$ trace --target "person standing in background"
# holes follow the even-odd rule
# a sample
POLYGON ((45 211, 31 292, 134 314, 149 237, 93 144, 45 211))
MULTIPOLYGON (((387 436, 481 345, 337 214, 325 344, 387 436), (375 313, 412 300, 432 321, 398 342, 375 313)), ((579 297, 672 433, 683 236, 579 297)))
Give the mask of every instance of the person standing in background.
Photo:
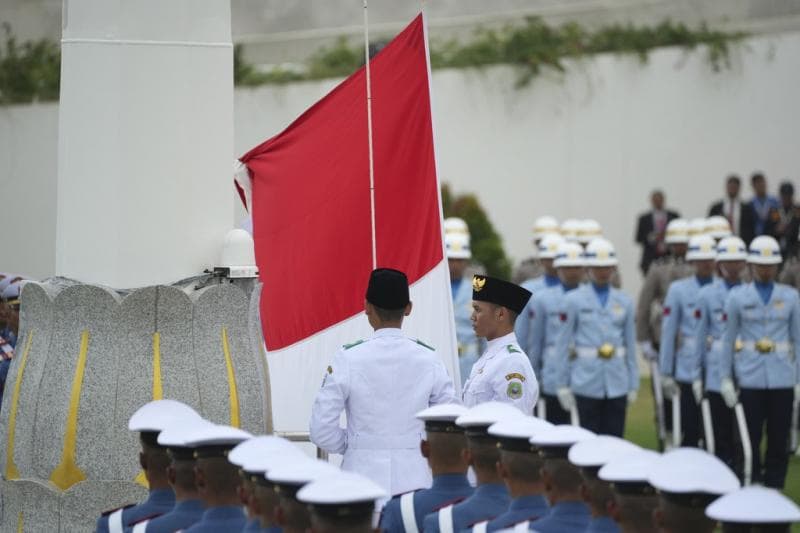
POLYGON ((726 186, 725 197, 721 200, 711 205, 707 216, 723 216, 728 219, 733 233, 741 238, 747 245, 753 239, 754 235, 755 216, 752 207, 749 202, 742 202, 740 198, 741 182, 740 178, 735 175, 730 175, 726 181, 726 186))
MULTIPOLYGON (((445 245, 450 277, 457 340, 458 344, 459 368, 462 384, 468 378, 473 365, 477 360, 482 350, 482 344, 476 335, 472 327, 471 317, 472 309, 472 290, 471 277, 467 278, 465 274, 471 258, 470 236, 466 229, 466 222, 462 230, 456 231, 445 231, 445 245)), ((454 225, 453 221, 462 219, 448 218, 450 228, 454 225)))
POLYGON ((778 209, 780 205, 776 197, 768 195, 766 179, 763 173, 759 172, 755 172, 751 178, 751 184, 754 194, 750 204, 754 213, 753 237, 767 234, 770 211, 774 209, 778 209))
MULTIPOLYGON (((540 256, 538 254, 522 261, 519 265, 512 278, 512 282, 520 285, 524 282, 541 276, 544 272, 544 268, 540 260, 540 256)), ((532 238, 534 250, 538 251, 541 243, 542 239, 549 235, 560 235, 560 230, 558 221, 553 216, 541 216, 536 219, 533 226, 533 234, 532 238)))
POLYGON ((663 191, 656 190, 651 193, 650 199, 651 203, 651 210, 639 216, 635 239, 642 247, 642 254, 640 262, 640 268, 643 274, 646 275, 653 260, 666 255, 667 251, 665 240, 667 226, 670 220, 680 217, 678 213, 665 208, 665 197, 663 191))
POLYGON ((780 200, 780 206, 771 210, 769 214, 766 233, 773 236, 779 243, 781 250, 782 256, 786 258, 794 256, 797 250, 798 230, 800 227, 800 206, 794 202, 794 185, 790 182, 783 182, 780 186, 779 190, 780 200))

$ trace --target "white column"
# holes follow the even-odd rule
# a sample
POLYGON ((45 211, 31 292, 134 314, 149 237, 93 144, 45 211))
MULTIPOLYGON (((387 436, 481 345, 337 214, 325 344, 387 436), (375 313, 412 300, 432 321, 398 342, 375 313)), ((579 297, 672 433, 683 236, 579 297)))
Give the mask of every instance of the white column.
POLYGON ((198 273, 217 262, 223 238, 233 218, 232 170, 233 152, 233 80, 229 0, 64 0, 57 198, 56 274, 120 288, 169 282, 198 273))

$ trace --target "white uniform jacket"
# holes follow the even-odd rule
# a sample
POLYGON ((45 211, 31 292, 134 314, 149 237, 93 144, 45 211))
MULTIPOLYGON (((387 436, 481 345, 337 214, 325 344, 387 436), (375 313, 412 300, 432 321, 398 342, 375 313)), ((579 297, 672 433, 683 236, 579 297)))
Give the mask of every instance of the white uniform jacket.
POLYGON ((415 417, 416 413, 432 405, 457 402, 452 381, 434 349, 406 337, 396 328, 377 329, 372 338, 346 346, 337 352, 326 372, 313 406, 310 424, 310 437, 314 444, 330 453, 343 454, 342 468, 362 474, 379 484, 392 495, 430 486, 431 473, 418 448, 424 431, 424 424, 415 417), (342 410, 346 413, 346 428, 339 427, 342 410))
POLYGON ((465 406, 470 407, 492 400, 511 403, 527 415, 532 415, 534 406, 539 396, 539 386, 530 361, 517 342, 516 336, 513 332, 489 341, 487 350, 474 365, 463 390, 462 397, 465 406))

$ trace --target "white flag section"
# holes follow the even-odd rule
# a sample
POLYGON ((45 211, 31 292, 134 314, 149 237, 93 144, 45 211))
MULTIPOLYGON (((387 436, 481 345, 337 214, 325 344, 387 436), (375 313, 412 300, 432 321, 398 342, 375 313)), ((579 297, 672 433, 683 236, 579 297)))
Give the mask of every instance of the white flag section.
MULTIPOLYGON (((284 349, 267 352, 271 384, 273 423, 275 432, 307 432, 314 398, 321 385, 326 370, 337 350, 346 344, 369 338, 372 334, 366 315, 362 313, 284 349)), ((404 321, 402 330, 405 335, 413 339, 418 339, 435 348, 455 384, 456 392, 460 391, 460 380, 448 267, 445 259, 410 287, 410 295, 413 305, 412 313, 404 321)))

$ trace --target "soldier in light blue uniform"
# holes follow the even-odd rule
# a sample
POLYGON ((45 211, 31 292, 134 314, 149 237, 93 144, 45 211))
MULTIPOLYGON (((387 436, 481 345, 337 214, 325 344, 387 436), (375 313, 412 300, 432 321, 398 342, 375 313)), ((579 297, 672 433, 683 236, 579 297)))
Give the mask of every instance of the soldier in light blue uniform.
POLYGON ((747 256, 746 244, 739 237, 725 237, 717 244, 717 268, 722 277, 701 288, 698 297, 699 323, 697 329, 695 344, 699 352, 698 357, 703 367, 705 395, 709 403, 713 425, 714 453, 731 468, 734 461, 734 416, 732 410, 726 406, 720 394, 720 360, 722 348, 722 339, 727 323, 725 319, 725 302, 728 295, 734 288, 741 286, 740 280, 747 256))
POLYGON ((491 401, 476 405, 456 420, 457 425, 464 428, 468 444, 467 455, 476 477, 477 487, 471 496, 459 503, 446 506, 426 516, 422 530, 426 533, 446 533, 452 531, 460 531, 481 521, 493 519, 507 510, 510 502, 510 496, 496 468, 499 457, 495 439, 488 434, 488 428, 494 423, 504 419, 521 416, 518 410, 510 404, 491 401))
POLYGON ((439 404, 417 413, 416 417, 425 422, 426 439, 420 443, 421 454, 427 459, 433 477, 432 486, 394 497, 383 507, 379 527, 383 533, 413 533, 422 530, 424 517, 442 507, 460 502, 475 492, 467 477, 469 463, 465 460, 463 452, 467 449, 467 443, 463 428, 454 423, 458 417, 467 412, 467 408, 457 404, 439 404))
MULTIPOLYGON (((554 263, 557 255, 559 246, 565 241, 559 234, 547 234, 538 242, 538 258, 545 272, 540 276, 525 281, 520 285, 533 294, 539 293, 549 288, 558 287, 560 282, 554 263)), ((515 324, 515 334, 520 345, 527 354, 532 354, 529 350, 531 344, 532 322, 535 317, 534 298, 532 298, 520 314, 515 324)))
POLYGON ((662 376, 662 386, 665 396, 671 399, 676 395, 680 394, 680 412, 681 428, 673 428, 673 431, 682 431, 682 446, 699 447, 700 435, 700 402, 702 398, 702 381, 701 362, 696 343, 696 336, 700 316, 698 302, 699 290, 713 281, 716 253, 716 244, 713 238, 707 235, 695 235, 690 238, 686 259, 694 267, 695 275, 673 282, 669 287, 663 308, 662 329, 659 356, 659 369, 662 376))
POLYGON ((204 426, 186 439, 186 445, 196 448, 196 481, 199 493, 205 504, 206 508, 200 521, 185 530, 188 533, 214 533, 222 531, 240 531, 245 527, 247 522, 237 490, 239 483, 238 468, 227 460, 227 455, 236 445, 252 437, 249 433, 233 427, 213 424, 204 426))
POLYGON ((563 408, 568 411, 577 410, 581 425, 599 434, 623 436, 627 404, 635 402, 640 382, 636 355, 634 311, 631 299, 622 292, 610 286, 610 280, 618 262, 612 243, 600 237, 590 242, 585 251, 585 260, 592 282, 566 294, 566 319, 556 344, 556 356, 559 363, 557 396, 563 408), (569 346, 574 346, 574 360, 569 346))
POLYGON ((540 378, 542 392, 537 406, 538 416, 554 424, 564 424, 570 422, 570 414, 562 408, 557 399, 558 380, 557 373, 560 366, 557 358, 556 343, 558 336, 566 321, 565 295, 578 287, 584 276, 584 259, 583 248, 578 244, 564 241, 559 246, 554 263, 560 280, 559 286, 543 290, 528 304, 533 306, 529 347, 524 348, 531 359, 535 374, 540 378))
POLYGON ((728 324, 724 335, 720 360, 721 394, 729 406, 735 406, 737 398, 733 380, 734 376, 740 388, 739 399, 744 409, 750 438, 754 450, 752 462, 753 481, 782 490, 786 477, 789 451, 788 446, 793 404, 800 400, 800 358, 797 353, 800 336, 800 300, 796 289, 774 282, 781 259, 779 244, 773 237, 761 236, 751 241, 748 260, 751 265, 754 282, 730 292, 725 305, 728 324), (762 470, 759 446, 766 426, 767 447, 762 470), (735 351, 737 339, 741 341, 741 351, 735 351))
POLYGON ((459 370, 462 384, 468 379, 473 365, 478 359, 484 348, 482 341, 476 336, 472 326, 471 318, 472 308, 472 277, 464 275, 471 257, 470 238, 466 224, 463 220, 453 217, 445 219, 445 244, 450 276, 454 313, 459 354, 459 370))
POLYGON ((147 500, 141 503, 112 511, 103 515, 97 520, 96 529, 97 533, 119 533, 143 520, 155 518, 168 512, 175 506, 175 496, 167 477, 167 468, 170 462, 167 449, 159 444, 157 440, 159 433, 183 419, 195 417, 199 418, 198 414, 188 406, 175 400, 156 400, 141 406, 129 419, 128 427, 130 431, 139 432, 141 445, 140 461, 150 488, 147 500))

